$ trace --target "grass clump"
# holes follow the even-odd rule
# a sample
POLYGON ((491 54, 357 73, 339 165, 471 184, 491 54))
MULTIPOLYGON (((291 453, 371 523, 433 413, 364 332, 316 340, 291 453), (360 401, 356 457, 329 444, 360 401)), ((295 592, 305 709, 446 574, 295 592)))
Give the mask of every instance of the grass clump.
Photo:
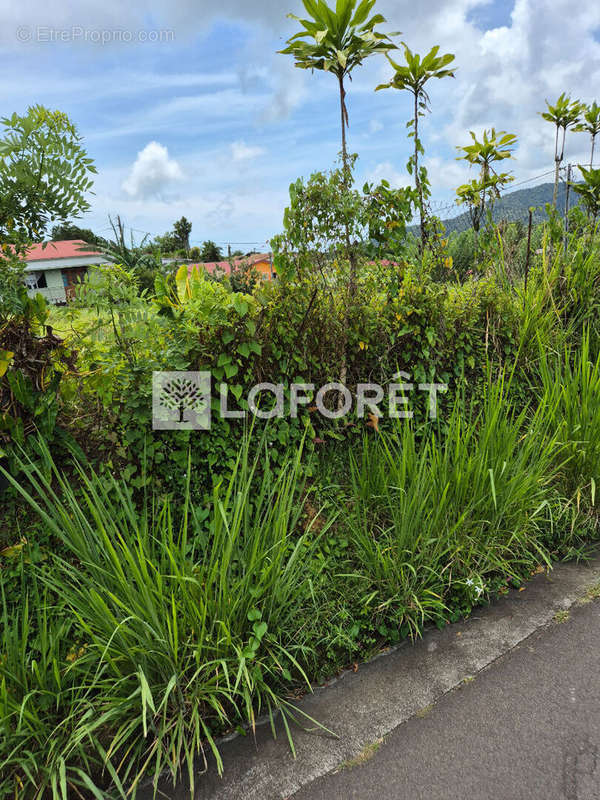
POLYGON ((466 415, 462 405, 457 403, 444 431, 436 427, 423 433, 413 425, 402 425, 395 433, 366 442, 360 459, 354 461, 352 470, 353 510, 349 524, 359 567, 354 575, 364 601, 388 626, 401 627, 407 634, 416 635, 427 621, 444 622, 453 611, 466 611, 488 591, 498 577, 519 579, 541 561, 549 564, 548 531, 552 531, 560 499, 551 487, 557 474, 556 459, 560 448, 556 436, 547 436, 545 420, 540 412, 516 412, 510 403, 504 383, 490 386, 480 411, 466 415))
POLYGON ((197 509, 186 503, 179 512, 168 503, 146 502, 139 511, 121 480, 103 481, 81 469, 79 493, 57 472, 54 485, 39 468, 28 465, 33 492, 22 491, 50 529, 64 544, 64 555, 56 555, 44 589, 37 589, 15 616, 10 616, 5 602, 3 655, 0 659, 0 705, 2 712, 0 747, 0 798, 16 791, 25 796, 62 798, 90 792, 101 798, 134 792, 145 775, 157 779, 165 769, 175 781, 184 775, 193 794, 196 761, 211 751, 220 770, 223 766, 215 742, 216 733, 236 725, 254 726, 257 714, 281 712, 286 730, 293 711, 286 697, 291 683, 309 682, 303 666, 310 662, 310 631, 323 622, 317 598, 320 568, 313 556, 321 534, 302 524, 300 452, 275 476, 265 461, 258 476, 258 457, 251 461, 246 443, 229 480, 216 483, 208 509, 197 509))

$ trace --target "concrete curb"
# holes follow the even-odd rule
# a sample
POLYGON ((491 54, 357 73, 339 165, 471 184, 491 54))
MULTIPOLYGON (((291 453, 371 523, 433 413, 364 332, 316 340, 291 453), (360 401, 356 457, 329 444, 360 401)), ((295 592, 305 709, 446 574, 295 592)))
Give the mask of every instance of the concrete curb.
MULTIPOLYGON (((537 575, 522 592, 513 591, 488 608, 477 610, 467 621, 448 626, 443 630, 431 629, 414 646, 407 644, 360 667, 356 673, 350 673, 304 698, 299 705, 302 710, 336 733, 341 738, 335 739, 317 731, 307 732, 299 728, 292 730, 298 758, 293 758, 280 725, 277 739, 273 740, 269 725, 257 728, 256 737, 237 737, 223 743, 221 749, 225 771, 221 779, 212 764, 207 774, 198 776, 196 800, 285 800, 307 784, 360 755, 368 747, 502 656, 536 631, 550 623, 557 612, 568 609, 584 596, 590 587, 600 582, 600 556, 586 565, 558 565, 550 575, 537 575)), ((185 790, 162 784, 161 790, 173 800, 190 798, 185 790)), ((137 795, 144 800, 153 796, 145 789, 137 795)))

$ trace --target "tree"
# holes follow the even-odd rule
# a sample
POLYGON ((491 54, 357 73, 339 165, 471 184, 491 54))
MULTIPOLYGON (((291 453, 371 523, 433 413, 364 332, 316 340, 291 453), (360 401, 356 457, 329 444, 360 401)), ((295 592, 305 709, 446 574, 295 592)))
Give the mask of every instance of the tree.
POLYGON ((413 95, 414 105, 414 116, 407 126, 413 130, 408 135, 414 139, 414 152, 407 166, 409 173, 414 175, 420 215, 421 249, 425 249, 426 239, 426 232, 424 195, 429 196, 429 186, 426 169, 419 166, 419 155, 425 152, 419 137, 419 119, 430 110, 430 100, 425 86, 430 79, 435 78, 454 77, 454 70, 446 68, 456 59, 452 53, 438 56, 439 46, 434 46, 424 58, 410 50, 407 45, 403 43, 406 65, 397 64, 387 53, 388 61, 396 71, 394 76, 388 83, 378 86, 376 91, 390 88, 409 91, 413 95))
POLYGON ((583 108, 581 122, 575 126, 574 130, 578 132, 587 132, 591 138, 591 146, 590 171, 593 167, 595 145, 595 141, 598 134, 600 134, 600 106, 595 102, 591 105, 583 108))
POLYGON ((389 37, 397 34, 386 35, 377 31, 376 26, 386 21, 382 15, 376 14, 368 19, 376 0, 337 0, 335 9, 330 8, 323 0, 302 0, 310 19, 302 19, 293 14, 287 15, 301 23, 303 29, 288 40, 288 47, 278 52, 294 57, 297 68, 331 72, 338 80, 341 116, 342 158, 346 182, 350 184, 350 171, 346 138, 346 131, 349 124, 345 84, 346 78, 352 79, 353 70, 371 56, 397 49, 389 37))
POLYGON ((185 250, 187 255, 190 248, 190 243, 189 239, 192 229, 192 224, 183 216, 182 218, 174 223, 174 233, 179 242, 179 247, 185 250))
POLYGON ((349 231, 353 258, 383 259, 401 257, 406 243, 406 225, 411 216, 412 205, 405 189, 392 189, 385 180, 376 186, 365 184, 362 192, 346 185, 343 167, 326 172, 315 172, 307 181, 300 179, 290 186, 290 202, 284 213, 284 234, 271 240, 277 275, 285 279, 291 274, 315 282, 320 275, 322 286, 331 286, 336 264, 343 265, 346 252, 346 235, 349 231))
POLYGON ((82 240, 88 244, 97 247, 102 247, 106 246, 106 240, 98 236, 90 229, 82 228, 71 222, 66 221, 52 227, 50 240, 54 242, 68 240, 82 240))
POLYGON ((75 126, 64 112, 50 110, 39 104, 28 108, 27 113, 21 116, 15 113, 10 117, 1 119, 0 123, 5 129, 4 136, 0 141, 0 243, 10 243, 22 251, 30 241, 41 240, 48 225, 82 214, 90 208, 85 196, 92 188, 93 182, 90 176, 98 172, 82 145, 82 141, 75 126))
POLYGON ((180 243, 178 238, 174 232, 170 231, 161 236, 162 235, 157 235, 152 242, 147 245, 148 249, 157 248, 160 250, 163 255, 174 253, 179 247, 180 243))
POLYGON ((479 178, 457 188, 458 202, 468 204, 474 231, 478 233, 487 207, 491 208, 495 200, 500 197, 500 189, 514 179, 509 173, 497 173, 494 169, 493 164, 512 158, 517 136, 502 131, 498 132, 493 128, 483 132, 482 142, 477 139, 475 133, 471 130, 472 144, 467 146, 456 148, 464 154, 458 160, 465 160, 470 164, 480 167, 479 178))
POLYGON ((556 208, 560 170, 560 166, 564 158, 564 154, 566 137, 566 131, 570 128, 574 128, 579 122, 582 109, 582 104, 578 101, 571 101, 570 97, 564 93, 559 97, 554 106, 546 101, 547 108, 547 112, 541 112, 541 116, 546 120, 554 124, 556 128, 555 145, 555 175, 553 199, 553 207, 556 208), (562 130, 562 142, 560 135, 562 130))
POLYGON ((203 242, 200 254, 201 261, 206 263, 223 261, 223 256, 221 248, 218 247, 215 242, 208 240, 203 242))
POLYGON ((579 166, 584 182, 571 184, 575 192, 579 194, 591 220, 594 227, 600 213, 600 169, 589 169, 579 166))

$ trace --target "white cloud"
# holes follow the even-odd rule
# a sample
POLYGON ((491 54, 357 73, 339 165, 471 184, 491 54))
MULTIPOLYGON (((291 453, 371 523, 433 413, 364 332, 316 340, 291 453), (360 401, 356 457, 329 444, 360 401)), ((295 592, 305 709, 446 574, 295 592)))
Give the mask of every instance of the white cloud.
POLYGON ((127 178, 122 185, 123 190, 131 199, 145 199, 162 196, 171 183, 183 180, 183 173, 178 163, 169 157, 167 148, 157 142, 152 141, 144 149, 139 152, 127 178))
POLYGON ((372 169, 367 172, 367 180, 375 183, 379 183, 383 180, 387 180, 390 184, 392 188, 401 188, 412 184, 412 180, 408 173, 398 171, 391 162, 383 162, 378 164, 372 169))
POLYGON ((372 119, 369 124, 369 134, 373 135, 383 130, 384 126, 380 120, 376 119, 372 119))
POLYGON ((247 145, 243 140, 232 143, 231 148, 231 153, 232 157, 235 162, 241 162, 253 160, 265 154, 265 149, 259 146, 253 146, 247 145))

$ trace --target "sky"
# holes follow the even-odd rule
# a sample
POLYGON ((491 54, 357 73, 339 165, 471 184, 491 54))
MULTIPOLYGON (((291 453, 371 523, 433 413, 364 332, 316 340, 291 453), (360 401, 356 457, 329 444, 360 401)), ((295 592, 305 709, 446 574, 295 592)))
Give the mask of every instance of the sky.
MULTIPOLYGON (((341 145, 337 81, 332 75, 295 69, 291 58, 277 53, 297 27, 286 12, 302 13, 301 0, 128 0, 2 0, 0 11, 0 116, 23 111, 35 102, 69 113, 98 169, 90 211, 79 223, 100 233, 108 230, 108 215, 119 214, 138 239, 166 232, 183 214, 193 223, 192 244, 210 239, 245 250, 259 247, 280 230, 290 182, 334 165, 341 145)), ((397 40, 422 53, 436 45, 456 55, 457 78, 431 82, 431 111, 423 125, 423 138, 434 200, 440 203, 452 203, 455 188, 469 178, 469 169, 458 161, 456 147, 468 143, 470 129, 478 134, 491 126, 519 135, 513 171, 519 182, 553 170, 554 130, 538 114, 564 90, 585 102, 600 101, 600 2, 585 0, 378 0, 376 7, 387 18, 383 31, 403 31, 397 40)), ((398 91, 373 92, 376 85, 390 79, 393 71, 384 57, 374 57, 357 70, 348 89, 350 151, 358 153, 357 180, 387 179, 396 187, 409 183, 405 165, 411 152, 405 126, 411 112, 410 96, 398 91)), ((587 138, 575 133, 567 140, 567 161, 589 161, 587 138)))

